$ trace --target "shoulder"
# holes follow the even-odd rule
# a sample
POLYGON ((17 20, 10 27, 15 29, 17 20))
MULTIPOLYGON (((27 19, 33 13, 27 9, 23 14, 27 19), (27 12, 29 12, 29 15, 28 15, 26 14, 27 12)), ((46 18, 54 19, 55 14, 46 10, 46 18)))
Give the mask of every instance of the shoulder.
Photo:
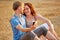
POLYGON ((38 17, 43 16, 41 14, 37 14, 36 17, 38 17))
POLYGON ((25 17, 26 19, 26 16, 22 15, 24 19, 25 17))
POLYGON ((17 20, 13 15, 10 20, 10 22, 16 22, 17 20))
POLYGON ((38 18, 42 15, 38 14, 34 17, 38 19, 38 18))
POLYGON ((36 17, 36 19, 44 19, 46 18, 41 15, 41 14, 37 14, 36 17))
POLYGON ((43 18, 45 17, 40 14, 37 14, 36 17, 39 18, 43 18))

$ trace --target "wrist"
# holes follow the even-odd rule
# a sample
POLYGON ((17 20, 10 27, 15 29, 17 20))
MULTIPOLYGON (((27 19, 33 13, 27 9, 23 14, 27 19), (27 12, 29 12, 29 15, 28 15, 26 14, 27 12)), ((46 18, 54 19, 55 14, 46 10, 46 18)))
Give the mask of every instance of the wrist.
POLYGON ((33 30, 37 27, 34 26, 32 26, 31 29, 33 30))

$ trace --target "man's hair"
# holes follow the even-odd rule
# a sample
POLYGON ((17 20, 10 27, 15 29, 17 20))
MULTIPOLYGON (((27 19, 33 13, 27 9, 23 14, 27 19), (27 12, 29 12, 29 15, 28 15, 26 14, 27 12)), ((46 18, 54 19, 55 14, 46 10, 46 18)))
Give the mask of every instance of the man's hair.
POLYGON ((14 11, 17 10, 18 7, 22 5, 22 3, 18 1, 17 1, 13 3, 13 9, 14 11))

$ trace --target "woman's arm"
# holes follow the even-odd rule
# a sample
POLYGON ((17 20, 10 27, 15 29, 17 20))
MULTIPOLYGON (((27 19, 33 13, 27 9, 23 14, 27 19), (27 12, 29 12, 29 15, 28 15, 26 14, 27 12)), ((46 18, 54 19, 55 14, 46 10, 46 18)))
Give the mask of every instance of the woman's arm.
POLYGON ((44 17, 40 15, 38 15, 36 16, 39 21, 40 18, 43 22, 47 23, 51 30, 54 30, 53 25, 51 22, 51 21, 44 17))
POLYGON ((56 33, 54 29, 53 24, 52 25, 51 21, 44 17, 40 15, 35 16, 39 19, 40 19, 44 22, 48 24, 50 31, 50 32, 54 34, 54 35, 57 39, 58 40, 59 40, 59 38, 56 33))

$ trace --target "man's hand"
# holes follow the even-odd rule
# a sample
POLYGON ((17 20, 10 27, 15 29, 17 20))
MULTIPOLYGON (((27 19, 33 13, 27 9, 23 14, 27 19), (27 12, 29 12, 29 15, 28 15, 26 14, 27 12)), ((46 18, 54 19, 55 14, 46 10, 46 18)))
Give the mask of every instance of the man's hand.
POLYGON ((37 27, 37 21, 35 21, 34 23, 33 21, 33 26, 36 27, 37 27))
POLYGON ((33 30, 37 27, 37 21, 33 22, 33 25, 31 27, 32 31, 33 30))
POLYGON ((34 30, 36 28, 33 24, 33 26, 31 26, 31 30, 34 30))

